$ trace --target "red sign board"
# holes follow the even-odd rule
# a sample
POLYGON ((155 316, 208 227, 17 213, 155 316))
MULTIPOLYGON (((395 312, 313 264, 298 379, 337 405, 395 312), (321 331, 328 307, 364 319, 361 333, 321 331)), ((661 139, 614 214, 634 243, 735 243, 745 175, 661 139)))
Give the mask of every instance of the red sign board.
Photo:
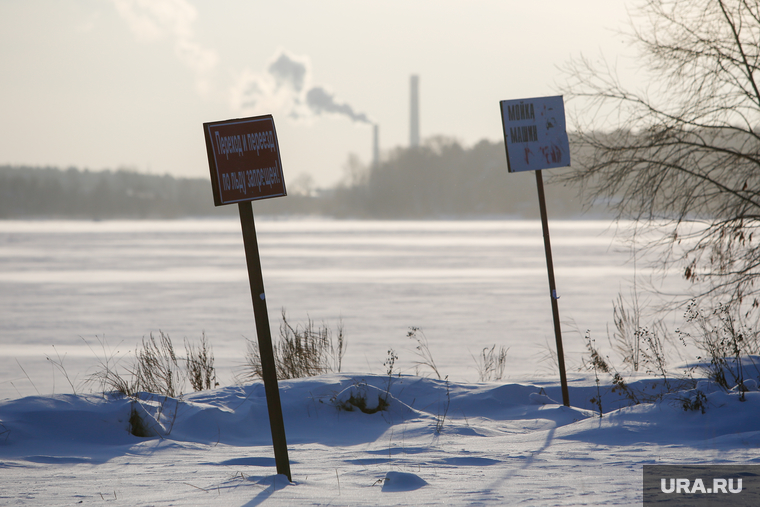
POLYGON ((206 123, 203 124, 213 192, 215 206, 287 195, 283 175, 279 150, 273 117, 268 115, 206 123))

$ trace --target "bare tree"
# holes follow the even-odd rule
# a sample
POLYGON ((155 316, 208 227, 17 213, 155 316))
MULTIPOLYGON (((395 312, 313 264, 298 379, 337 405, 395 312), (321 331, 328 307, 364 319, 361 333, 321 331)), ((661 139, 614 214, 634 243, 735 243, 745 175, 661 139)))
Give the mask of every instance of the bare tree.
POLYGON ((644 246, 665 245, 667 254, 663 258, 667 266, 680 265, 686 279, 692 281, 700 294, 729 296, 738 302, 757 293, 754 283, 760 275, 760 235, 757 230, 760 225, 760 78, 760 0, 644 0, 632 21, 631 41, 640 51, 641 72, 651 77, 645 90, 633 90, 621 83, 615 69, 604 62, 594 63, 585 58, 571 62, 565 70, 568 78, 563 92, 570 104, 583 107, 586 117, 570 115, 575 128, 575 170, 557 177, 580 184, 587 203, 602 200, 615 210, 618 217, 636 219, 636 234, 643 226, 657 231, 656 240, 644 246))

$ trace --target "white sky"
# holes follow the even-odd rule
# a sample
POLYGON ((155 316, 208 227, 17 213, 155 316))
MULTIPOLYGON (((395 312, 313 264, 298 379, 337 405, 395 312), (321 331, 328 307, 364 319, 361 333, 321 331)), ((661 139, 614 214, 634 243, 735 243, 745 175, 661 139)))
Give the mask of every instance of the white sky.
POLYGON ((381 151, 409 144, 409 78, 412 73, 420 76, 420 136, 446 135, 470 145, 482 139, 501 140, 500 100, 557 94, 562 78, 556 67, 581 54, 613 60, 622 52, 632 52, 616 30, 625 28, 629 3, 621 0, 545 0, 541 2, 502 0, 385 0, 381 3, 355 0, 280 0, 267 2, 235 0, 1 0, 0 13, 0 163, 101 169, 127 167, 143 172, 195 177, 208 176, 202 122, 271 113, 275 118, 286 180, 309 173, 319 185, 331 185, 341 178, 349 152, 369 164, 372 154, 372 129, 368 124, 352 122, 346 115, 315 115, 294 106, 295 92, 284 86, 275 94, 276 82, 266 69, 281 53, 308 69, 302 91, 319 86, 379 125, 381 151), (253 83, 259 83, 258 107, 245 107, 240 93, 253 83), (289 116, 295 111, 302 113, 297 121, 289 116))

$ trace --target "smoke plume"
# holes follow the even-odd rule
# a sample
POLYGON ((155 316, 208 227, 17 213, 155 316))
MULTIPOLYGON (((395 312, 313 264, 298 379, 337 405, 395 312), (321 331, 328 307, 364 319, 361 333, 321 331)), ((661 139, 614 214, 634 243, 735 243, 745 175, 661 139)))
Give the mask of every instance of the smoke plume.
POLYGON ((281 111, 293 119, 309 119, 323 115, 343 116, 357 123, 373 123, 365 114, 356 112, 352 106, 339 100, 323 86, 311 86, 310 62, 308 58, 296 56, 285 50, 281 50, 272 57, 263 74, 246 72, 241 76, 233 92, 233 106, 245 110, 250 110, 256 114, 270 113, 274 111, 281 111))
POLYGON ((371 123, 367 116, 362 113, 356 113, 350 105, 344 103, 340 103, 335 100, 334 96, 321 87, 312 87, 306 94, 306 102, 308 106, 314 114, 319 115, 323 113, 343 115, 348 117, 356 122, 365 123, 371 123))
POLYGON ((275 81, 278 87, 285 86, 290 86, 296 93, 300 93, 303 89, 309 76, 308 61, 300 61, 284 52, 281 52, 270 64, 267 69, 269 73, 275 81))

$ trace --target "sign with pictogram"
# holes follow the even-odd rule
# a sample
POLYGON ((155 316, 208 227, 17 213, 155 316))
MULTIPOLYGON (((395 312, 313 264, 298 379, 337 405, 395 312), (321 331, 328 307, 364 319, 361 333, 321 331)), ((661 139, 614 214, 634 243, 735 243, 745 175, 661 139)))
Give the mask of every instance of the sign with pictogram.
POLYGON ((564 104, 562 95, 527 99, 505 100, 500 102, 509 173, 570 166, 569 140, 566 131, 564 104))

